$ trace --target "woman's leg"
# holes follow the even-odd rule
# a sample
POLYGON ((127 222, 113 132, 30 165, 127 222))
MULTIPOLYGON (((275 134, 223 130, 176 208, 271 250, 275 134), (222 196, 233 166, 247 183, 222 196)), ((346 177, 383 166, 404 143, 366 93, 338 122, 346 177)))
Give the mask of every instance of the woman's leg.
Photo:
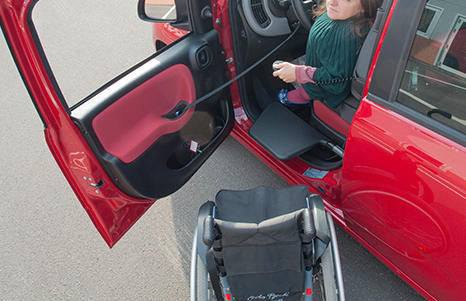
POLYGON ((284 89, 282 89, 278 94, 278 99, 282 104, 290 106, 295 105, 309 105, 311 100, 311 98, 310 98, 302 87, 299 88, 291 91, 284 89))
POLYGON ((302 87, 298 88, 298 89, 288 92, 287 96, 289 101, 295 103, 301 104, 304 103, 308 103, 311 99, 302 87))

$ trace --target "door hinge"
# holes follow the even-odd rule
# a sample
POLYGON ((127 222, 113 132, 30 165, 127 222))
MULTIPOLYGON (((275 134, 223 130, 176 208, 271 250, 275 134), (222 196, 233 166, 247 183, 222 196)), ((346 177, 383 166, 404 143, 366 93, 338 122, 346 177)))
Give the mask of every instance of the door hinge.
POLYGON ((100 189, 104 184, 104 182, 102 178, 97 184, 89 182, 87 183, 91 186, 97 189, 100 189))

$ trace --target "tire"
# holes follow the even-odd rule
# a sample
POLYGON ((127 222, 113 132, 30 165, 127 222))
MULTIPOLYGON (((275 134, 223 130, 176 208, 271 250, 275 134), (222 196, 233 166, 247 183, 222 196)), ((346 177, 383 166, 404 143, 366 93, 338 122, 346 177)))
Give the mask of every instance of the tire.
POLYGON ((322 292, 324 296, 324 301, 338 301, 337 289, 334 264, 332 250, 332 246, 330 242, 329 244, 324 252, 321 257, 321 265, 322 277, 323 283, 321 283, 322 287, 322 292))
POLYGON ((196 301, 214 301, 216 300, 213 289, 211 288, 209 276, 206 264, 204 264, 199 255, 197 255, 196 274, 196 301))

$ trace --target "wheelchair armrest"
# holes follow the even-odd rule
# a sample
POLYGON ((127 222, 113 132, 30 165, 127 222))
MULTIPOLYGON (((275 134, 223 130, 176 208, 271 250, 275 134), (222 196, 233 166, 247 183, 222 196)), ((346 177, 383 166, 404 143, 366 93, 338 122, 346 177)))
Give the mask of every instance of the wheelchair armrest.
POLYGON ((206 246, 207 246, 211 247, 214 241, 214 223, 212 215, 207 215, 204 220, 203 233, 203 241, 206 246))
POLYGON ((199 255, 203 263, 206 264, 206 260, 205 256, 210 246, 206 246, 203 242, 203 231, 205 218, 208 216, 213 216, 214 206, 215 208, 215 203, 211 201, 208 201, 202 205, 199 210, 198 214, 197 231, 196 230, 197 236, 197 252, 199 255))
POLYGON ((308 243, 313 240, 316 236, 316 231, 314 223, 314 219, 312 214, 309 208, 305 208, 307 209, 304 209, 301 216, 302 218, 302 227, 304 234, 305 237, 307 241, 303 243, 308 243))

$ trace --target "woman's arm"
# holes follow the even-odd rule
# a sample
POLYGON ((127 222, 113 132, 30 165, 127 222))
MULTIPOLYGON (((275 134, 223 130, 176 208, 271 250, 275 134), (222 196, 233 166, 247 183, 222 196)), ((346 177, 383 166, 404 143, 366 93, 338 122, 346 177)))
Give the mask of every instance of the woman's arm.
POLYGON ((316 70, 316 68, 308 66, 302 65, 297 65, 295 69, 295 73, 296 81, 300 84, 311 83, 315 83, 313 79, 314 74, 316 70))

